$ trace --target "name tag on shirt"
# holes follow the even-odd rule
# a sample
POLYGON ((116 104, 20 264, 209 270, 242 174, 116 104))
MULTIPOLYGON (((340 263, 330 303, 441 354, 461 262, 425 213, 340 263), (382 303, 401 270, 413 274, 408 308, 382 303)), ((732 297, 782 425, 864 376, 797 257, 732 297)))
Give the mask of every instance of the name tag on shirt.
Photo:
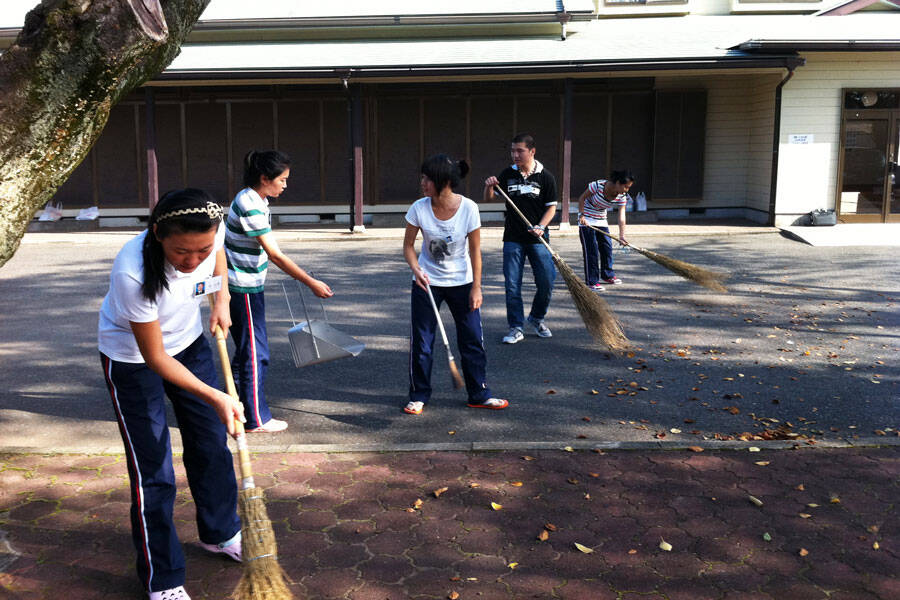
POLYGON ((198 297, 214 293, 220 290, 222 286, 222 276, 212 276, 213 277, 194 283, 193 292, 193 297, 198 297))

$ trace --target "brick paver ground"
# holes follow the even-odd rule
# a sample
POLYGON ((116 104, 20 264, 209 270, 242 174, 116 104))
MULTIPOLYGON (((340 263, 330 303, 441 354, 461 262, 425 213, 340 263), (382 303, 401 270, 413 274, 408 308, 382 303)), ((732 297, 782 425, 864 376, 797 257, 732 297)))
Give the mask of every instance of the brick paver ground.
MULTIPOLYGON (((541 598, 589 600, 773 599, 892 600, 900 598, 900 520, 900 447, 889 448, 702 451, 543 451, 322 454, 278 453, 254 455, 258 484, 267 489, 267 507, 279 541, 280 563, 292 579, 295 597, 308 599, 389 600, 454 598, 479 600, 541 598), (660 548, 662 539, 672 546, 669 552, 660 548)), ((122 455, 14 455, 0 457, 0 599, 139 599, 143 595, 132 568, 134 556, 129 534, 127 473, 122 455)), ((179 491, 176 508, 188 563, 187 589, 195 599, 226 599, 240 577, 241 566, 200 550, 193 518, 193 504, 178 460, 179 491)))

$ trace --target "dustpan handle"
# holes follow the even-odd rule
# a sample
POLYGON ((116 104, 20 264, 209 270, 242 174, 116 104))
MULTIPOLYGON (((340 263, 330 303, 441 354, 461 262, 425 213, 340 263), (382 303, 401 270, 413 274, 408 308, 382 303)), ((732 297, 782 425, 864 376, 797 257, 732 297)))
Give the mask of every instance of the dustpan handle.
POLYGON ((303 298, 302 287, 299 281, 297 281, 298 292, 300 296, 301 301, 309 330, 309 333, 311 338, 316 359, 320 358, 320 354, 317 345, 315 336, 312 330, 312 327, 304 297, 303 298))
POLYGON ((295 326, 296 324, 288 296, 284 282, 282 280, 281 284, 287 305, 289 309, 290 316, 292 321, 292 326, 295 326))
MULTIPOLYGON (((327 325, 328 320, 323 299, 319 296, 320 305, 322 310, 323 318, 324 321, 327 325)), ((316 279, 316 274, 312 271, 307 271, 307 274, 312 278, 316 279)))

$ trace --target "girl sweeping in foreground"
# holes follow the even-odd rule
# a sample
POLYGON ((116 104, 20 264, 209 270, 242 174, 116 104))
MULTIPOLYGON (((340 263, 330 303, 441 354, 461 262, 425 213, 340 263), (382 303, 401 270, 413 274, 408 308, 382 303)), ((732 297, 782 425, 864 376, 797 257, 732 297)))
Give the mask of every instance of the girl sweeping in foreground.
POLYGON ((471 200, 452 191, 469 170, 465 161, 454 162, 446 155, 440 154, 427 158, 421 168, 421 186, 424 197, 413 203, 406 215, 407 222, 403 248, 404 256, 414 275, 411 297, 411 331, 409 369, 409 401, 403 410, 410 414, 421 414, 431 395, 431 375, 437 318, 426 290, 430 287, 438 308, 446 300, 456 325, 457 337, 469 407, 477 408, 502 409, 508 406, 507 400, 492 397, 486 382, 486 362, 480 313, 482 302, 481 279, 480 218, 477 205, 471 200), (423 238, 421 251, 417 256, 414 245, 420 230, 423 238))
POLYGON ((210 328, 230 326, 228 288, 222 284, 226 269, 223 247, 222 208, 205 192, 193 188, 167 193, 152 211, 147 230, 125 244, 113 263, 109 289, 100 312, 98 339, 102 365, 125 448, 130 481, 132 538, 137 552, 137 573, 152 600, 190 600, 184 589, 185 560, 172 517, 176 490, 164 397, 171 399, 184 446, 183 460, 195 505, 201 547, 241 561, 241 525, 236 512, 237 490, 231 453, 227 447, 226 434, 234 435, 234 419, 243 420, 242 407, 219 389, 211 351, 202 331, 200 305, 204 295, 215 292, 217 303, 210 316, 210 328))
POLYGON ((228 268, 228 286, 231 293, 231 305, 232 335, 236 348, 232 366, 236 387, 245 411, 247 432, 277 432, 287 428, 287 422, 273 418, 264 396, 264 383, 269 360, 265 312, 264 287, 269 260, 288 275, 308 286, 317 297, 326 298, 334 295, 329 286, 309 275, 281 251, 271 231, 268 197, 276 198, 286 189, 291 159, 281 151, 250 151, 245 157, 243 182, 246 187, 237 194, 229 210, 225 243, 228 268))

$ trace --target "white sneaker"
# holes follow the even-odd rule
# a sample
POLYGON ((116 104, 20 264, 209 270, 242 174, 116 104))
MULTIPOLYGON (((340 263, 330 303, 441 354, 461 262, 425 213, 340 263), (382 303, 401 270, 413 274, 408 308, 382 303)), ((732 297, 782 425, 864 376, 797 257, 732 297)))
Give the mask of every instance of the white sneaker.
POLYGON ((546 325, 541 321, 536 321, 529 318, 528 322, 533 328, 536 335, 543 338, 548 338, 552 337, 552 333, 546 325))
POLYGON ((271 433, 283 431, 288 428, 288 423, 285 421, 272 418, 264 424, 255 428, 250 429, 246 429, 246 433, 271 433))
POLYGON ((524 335, 521 329, 516 327, 510 329, 507 335, 503 337, 502 342, 508 344, 514 344, 524 339, 524 335))
MULTIPOLYGON (((211 553, 222 554, 238 562, 242 562, 242 554, 241 533, 239 530, 232 538, 221 543, 217 544, 207 544, 200 541, 200 546, 211 553)), ((173 599, 179 599, 179 596, 174 596, 173 599)), ((165 600, 169 600, 167 597, 165 600)))
POLYGON ((178 586, 178 587, 156 592, 150 592, 149 595, 150 600, 190 600, 190 598, 183 586, 178 586))

